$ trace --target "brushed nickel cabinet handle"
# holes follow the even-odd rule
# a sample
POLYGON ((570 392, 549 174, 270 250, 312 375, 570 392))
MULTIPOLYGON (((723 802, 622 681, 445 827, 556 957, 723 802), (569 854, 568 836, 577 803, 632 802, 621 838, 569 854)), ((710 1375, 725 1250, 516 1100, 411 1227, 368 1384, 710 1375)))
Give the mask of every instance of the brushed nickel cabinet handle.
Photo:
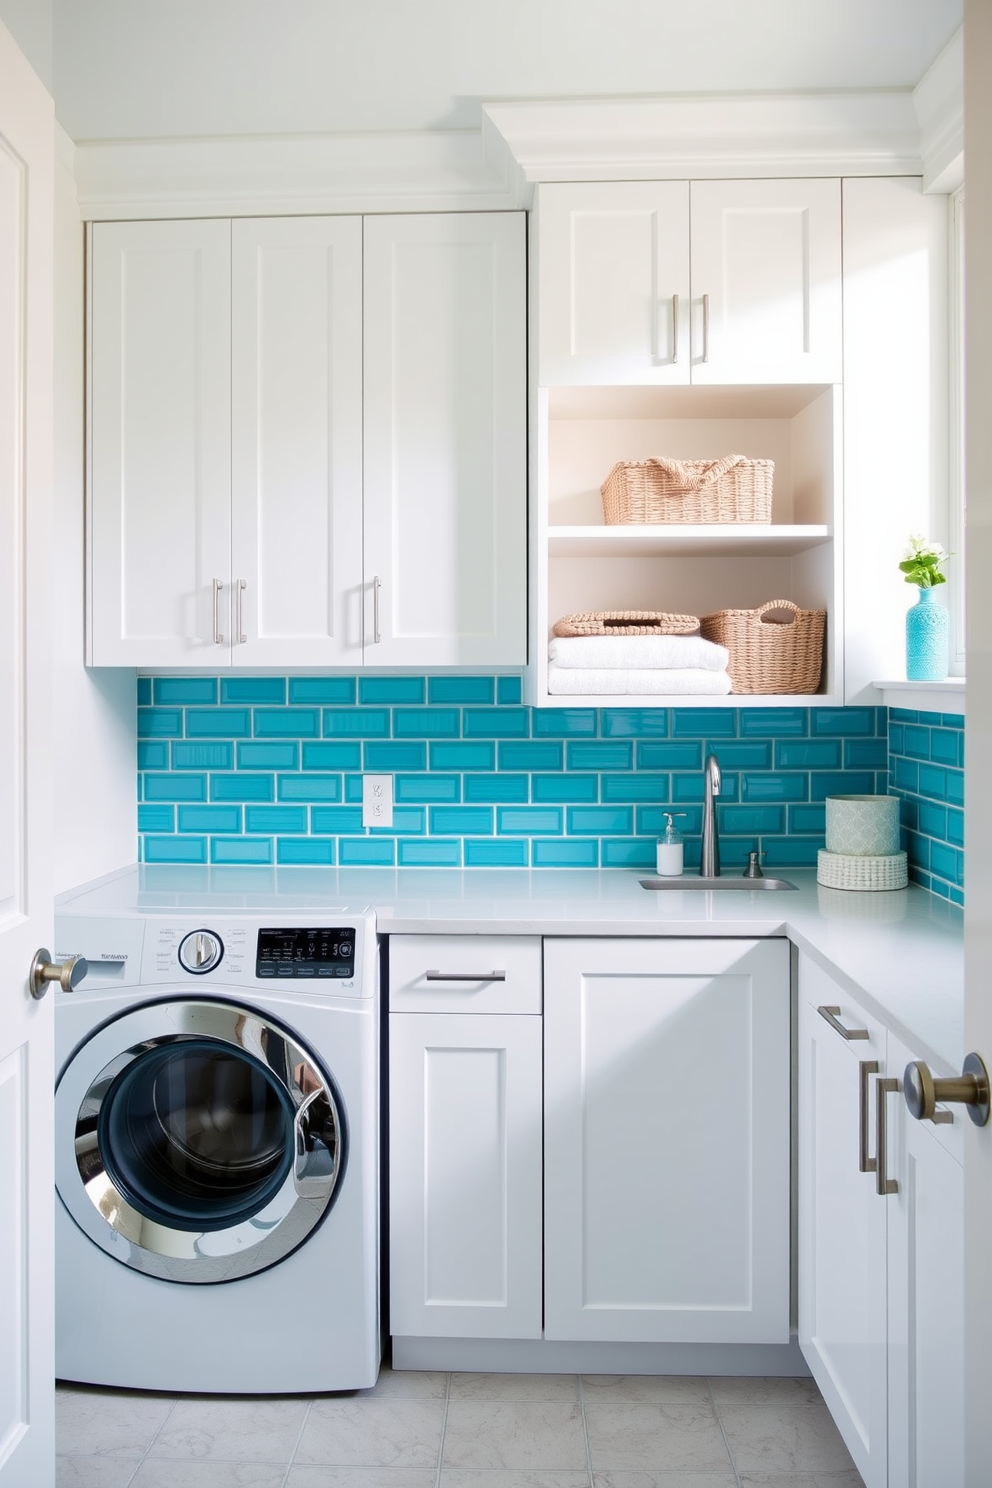
POLYGON ((243 630, 243 595, 247 588, 247 581, 243 578, 237 580, 235 586, 236 612, 236 621, 235 628, 236 640, 238 644, 246 644, 247 636, 243 630))
POLYGON ((381 580, 377 574, 373 580, 373 641, 375 645, 381 643, 380 624, 380 600, 381 580))
POLYGON ((220 632, 219 609, 220 593, 224 586, 221 580, 214 578, 212 582, 213 590, 213 622, 214 642, 219 645, 224 643, 224 635, 220 632))
POLYGON ((879 1078, 876 1083, 876 1192, 880 1197, 898 1193, 898 1182, 887 1175, 887 1117, 886 1096, 900 1090, 900 1080, 893 1078, 879 1078))
POLYGON ((672 343, 672 363, 676 365, 678 361, 679 343, 679 298, 678 294, 673 294, 672 299, 672 314, 673 320, 672 343))
POLYGON ((708 362, 709 344, 709 297, 707 293, 702 296, 703 322, 703 342, 702 363, 708 362))
POLYGON ((839 1006, 831 1005, 821 1005, 816 1009, 820 1016, 824 1018, 832 1028, 846 1040, 860 1040, 870 1038, 868 1029, 854 1028, 850 1029, 844 1026, 839 1020, 841 1010, 839 1006))
POLYGON ((966 1055, 961 1076, 945 1078, 934 1077, 927 1064, 921 1061, 910 1063, 905 1070, 903 1085, 905 1099, 911 1114, 918 1120, 928 1120, 936 1124, 950 1123, 953 1119, 952 1112, 937 1112, 936 1102, 965 1105, 972 1120, 977 1125, 986 1125, 990 1114, 990 1084, 987 1068, 979 1055, 973 1052, 966 1055))
POLYGON ((425 980, 432 982, 499 982, 506 980, 506 970, 495 970, 487 973, 469 974, 461 974, 445 973, 435 969, 425 971, 425 980))
POLYGON ((876 1172, 877 1160, 869 1155, 868 1120, 869 1097, 868 1092, 870 1076, 879 1074, 879 1061, 859 1061, 859 1171, 863 1173, 876 1172))

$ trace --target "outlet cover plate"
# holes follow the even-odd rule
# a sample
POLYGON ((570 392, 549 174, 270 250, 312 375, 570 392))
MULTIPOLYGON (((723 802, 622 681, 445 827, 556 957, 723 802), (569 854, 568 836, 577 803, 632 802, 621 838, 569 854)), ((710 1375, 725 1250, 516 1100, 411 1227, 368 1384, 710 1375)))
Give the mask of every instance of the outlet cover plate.
POLYGON ((393 780, 391 775, 364 774, 362 778, 363 783, 362 806, 362 819, 364 827, 391 827, 393 822, 393 780))

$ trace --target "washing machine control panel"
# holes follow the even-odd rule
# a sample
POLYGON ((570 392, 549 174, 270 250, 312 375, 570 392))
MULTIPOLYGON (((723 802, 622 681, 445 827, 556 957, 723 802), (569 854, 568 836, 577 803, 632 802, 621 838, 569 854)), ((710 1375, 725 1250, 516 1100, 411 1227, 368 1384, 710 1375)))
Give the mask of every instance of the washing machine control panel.
POLYGON ((255 975, 260 978, 352 979, 355 974, 355 927, 322 927, 316 928, 279 927, 258 929, 255 975))
POLYGON ((224 954, 224 946, 219 936, 208 930, 197 930, 183 937, 179 945, 177 954, 180 965, 188 972, 198 975, 206 974, 216 968, 220 963, 224 954))

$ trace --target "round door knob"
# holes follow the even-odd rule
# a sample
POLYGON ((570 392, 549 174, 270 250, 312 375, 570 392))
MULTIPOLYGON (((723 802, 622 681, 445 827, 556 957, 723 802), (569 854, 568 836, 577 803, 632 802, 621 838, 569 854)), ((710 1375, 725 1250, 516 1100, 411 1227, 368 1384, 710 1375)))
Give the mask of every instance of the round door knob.
POLYGON ((31 964, 28 977, 28 984, 32 997, 38 1000, 44 997, 51 982, 58 982, 62 990, 67 993, 73 992, 88 972, 88 962, 81 956, 71 957, 61 963, 52 962, 50 952, 45 948, 40 948, 36 953, 31 964))
POLYGON ((201 975, 210 971, 220 964, 224 953, 224 947, 218 935, 206 930, 198 930, 187 935, 180 944, 178 951, 178 957, 181 967, 192 974, 201 975))
POLYGON ((965 1058, 961 1077, 936 1078, 924 1061, 916 1061, 908 1065, 905 1072, 903 1086, 906 1102, 911 1114, 918 1120, 929 1120, 936 1123, 952 1120, 950 1114, 937 1112, 936 1106, 938 1102, 950 1104, 960 1103, 966 1105, 969 1115, 976 1125, 986 1125, 990 1115, 990 1087, 987 1069, 981 1057, 975 1053, 969 1053, 965 1058))

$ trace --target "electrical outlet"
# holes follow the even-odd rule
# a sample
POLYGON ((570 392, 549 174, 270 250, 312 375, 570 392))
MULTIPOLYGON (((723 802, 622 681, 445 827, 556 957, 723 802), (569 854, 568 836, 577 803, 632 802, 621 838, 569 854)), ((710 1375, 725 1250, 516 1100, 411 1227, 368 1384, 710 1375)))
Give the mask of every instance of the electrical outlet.
POLYGON ((393 780, 391 775, 379 775, 365 774, 362 778, 363 784, 362 807, 362 821, 364 827, 388 827, 392 825, 393 817, 393 780))

